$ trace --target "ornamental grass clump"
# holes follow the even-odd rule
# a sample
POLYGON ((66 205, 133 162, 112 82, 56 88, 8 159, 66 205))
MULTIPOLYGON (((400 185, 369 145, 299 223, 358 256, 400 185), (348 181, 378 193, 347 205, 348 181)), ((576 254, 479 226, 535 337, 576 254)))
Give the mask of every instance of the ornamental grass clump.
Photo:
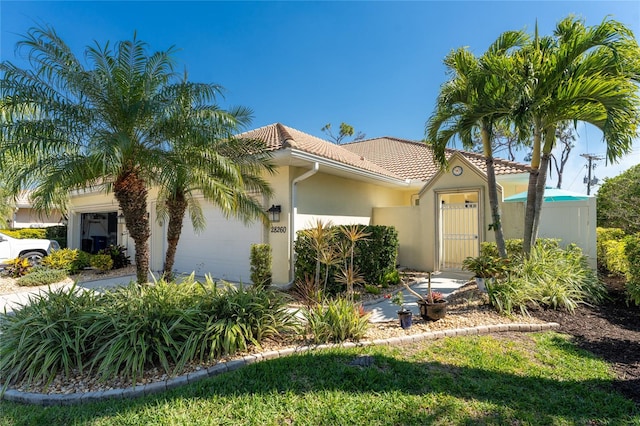
POLYGON ((490 301, 499 312, 510 314, 514 310, 519 310, 523 313, 527 313, 527 306, 539 306, 552 309, 565 309, 572 313, 581 304, 596 304, 601 302, 606 295, 606 289, 593 270, 589 268, 585 257, 577 246, 571 244, 565 249, 551 245, 538 244, 532 250, 528 259, 524 259, 519 263, 512 263, 508 277, 487 284, 490 301))
POLYGON ((14 314, 0 314, 0 331, 2 335, 0 350, 0 376, 5 386, 20 382, 27 384, 39 382, 47 384, 59 373, 67 377, 73 371, 88 371, 105 380, 119 377, 130 378, 135 382, 147 368, 156 367, 169 374, 179 374, 187 363, 194 361, 207 361, 215 357, 230 355, 283 333, 296 332, 298 324, 294 312, 287 308, 287 300, 283 294, 259 288, 236 288, 228 284, 215 283, 209 277, 204 284, 194 281, 193 275, 181 283, 161 281, 142 286, 132 283, 128 286, 118 287, 99 295, 93 292, 79 291, 74 287, 68 290, 50 290, 39 295, 28 305, 16 310, 14 314))
POLYGON ((318 344, 333 342, 342 342, 348 340, 358 341, 364 337, 369 326, 369 314, 363 315, 359 306, 345 297, 337 297, 339 298, 327 300, 324 304, 320 304, 304 309, 303 314, 307 324, 307 331, 311 336, 313 343, 318 344))
POLYGON ((80 291, 75 285, 67 289, 63 288, 40 293, 31 297, 30 302, 10 314, 0 314, 0 374, 5 390, 8 385, 21 381, 29 383, 40 382, 48 385, 59 372, 68 377, 74 368, 82 372, 90 355, 87 349, 87 328, 91 322, 91 316, 86 315, 96 306, 97 297, 93 291, 80 291))

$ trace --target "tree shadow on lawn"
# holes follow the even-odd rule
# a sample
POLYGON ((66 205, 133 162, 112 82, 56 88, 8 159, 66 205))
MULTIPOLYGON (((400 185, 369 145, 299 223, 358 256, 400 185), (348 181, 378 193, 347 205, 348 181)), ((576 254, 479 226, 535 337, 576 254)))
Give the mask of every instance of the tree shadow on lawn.
MULTIPOLYGON (((185 424, 215 424, 226 422, 259 424, 266 423, 278 424, 289 420, 297 424, 356 424, 360 422, 382 424, 422 424, 441 423, 464 424, 511 424, 514 419, 530 424, 552 424, 564 421, 574 424, 628 423, 631 418, 640 414, 635 404, 612 391, 612 382, 608 380, 575 381, 516 375, 479 368, 461 367, 438 362, 408 362, 389 355, 390 348, 369 347, 353 349, 333 349, 314 352, 261 362, 175 390, 134 400, 113 400, 73 407, 22 407, 4 402, 5 420, 11 417, 16 424, 24 424, 20 412, 30 416, 31 424, 76 424, 100 422, 135 418, 146 425, 145 416, 149 415, 152 423, 164 410, 169 418, 177 411, 197 416, 185 424), (362 354, 374 357, 372 365, 365 367, 348 365, 362 354), (322 408, 314 410, 309 406, 323 404, 322 408), (335 393, 328 404, 327 394, 335 393)), ((567 343, 567 351, 575 352, 575 348, 567 343)), ((580 355, 591 359, 589 354, 580 355)))

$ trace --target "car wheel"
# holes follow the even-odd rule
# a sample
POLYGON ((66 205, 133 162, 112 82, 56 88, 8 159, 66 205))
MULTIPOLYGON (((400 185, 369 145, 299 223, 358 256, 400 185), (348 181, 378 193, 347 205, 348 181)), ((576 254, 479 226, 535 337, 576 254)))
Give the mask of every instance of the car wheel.
POLYGON ((27 252, 20 256, 20 257, 29 261, 29 262, 32 266, 37 265, 39 265, 44 256, 41 252, 35 251, 31 252, 27 252))

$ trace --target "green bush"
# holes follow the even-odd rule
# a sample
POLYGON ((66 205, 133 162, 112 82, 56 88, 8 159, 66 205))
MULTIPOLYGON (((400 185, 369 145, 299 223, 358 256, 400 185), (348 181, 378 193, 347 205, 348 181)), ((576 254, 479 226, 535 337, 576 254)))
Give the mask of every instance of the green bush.
POLYGON ((30 382, 42 380, 48 383, 58 372, 68 377, 73 369, 88 369, 105 379, 121 376, 137 379, 145 368, 152 366, 163 369, 168 373, 178 374, 187 362, 230 354, 262 342, 281 333, 298 331, 295 313, 289 310, 284 294, 254 287, 237 289, 229 285, 219 288, 209 279, 203 285, 190 278, 179 284, 160 281, 152 285, 140 286, 134 283, 126 287, 115 288, 101 295, 73 288, 44 292, 38 295, 32 303, 16 311, 14 315, 0 314, 0 331, 3 343, 0 347, 0 375, 5 385, 23 380, 30 382))
POLYGON ((69 249, 68 248, 54 251, 47 256, 43 258, 41 264, 52 269, 57 269, 64 270, 71 275, 75 274, 80 270, 90 265, 90 255, 77 249, 69 249))
POLYGON ((531 284, 525 279, 514 276, 511 276, 504 280, 495 280, 485 281, 490 302, 499 313, 503 314, 510 315, 516 310, 523 314, 528 314, 527 306, 534 302, 530 296, 531 290, 531 284))
POLYGON ((105 248, 100 250, 97 254, 105 254, 110 256, 113 261, 112 269, 120 269, 125 267, 131 264, 130 257, 126 255, 126 248, 121 245, 110 245, 105 248))
MULTIPOLYGON (((508 258, 513 262, 518 262, 522 260, 524 252, 523 245, 523 239, 509 239, 505 241, 505 246, 508 258)), ((497 246, 495 242, 481 242, 480 257, 485 255, 495 257, 499 257, 497 246)), ((536 244, 546 248, 559 248, 560 239, 546 238, 540 238, 536 240, 536 244)))
POLYGON ((390 285, 396 285, 400 283, 401 281, 400 275, 397 269, 394 269, 394 270, 385 274, 383 284, 386 288, 390 285))
POLYGON ((378 287, 373 285, 365 284, 365 290, 366 292, 374 295, 378 295, 380 294, 382 290, 378 287))
POLYGON ((103 272, 111 270, 113 266, 113 260, 110 255, 106 254, 97 254, 92 256, 90 262, 91 266, 98 269, 103 272))
POLYGON ((624 255, 624 240, 625 234, 623 230, 619 228, 604 228, 596 227, 597 241, 596 239, 597 261, 598 267, 606 273, 610 273, 616 275, 621 275, 626 273, 626 259, 624 255))
MULTIPOLYGON (((397 231, 394 227, 382 226, 367 226, 361 225, 358 230, 370 234, 364 239, 360 239, 355 243, 354 258, 354 270, 358 270, 367 284, 384 284, 385 275, 395 271, 398 246, 398 236, 397 231)), ((302 231, 298 232, 294 250, 296 255, 296 280, 301 282, 305 280, 305 276, 311 277, 315 276, 316 266, 316 255, 311 238, 302 231)), ((327 276, 327 290, 331 293, 337 293, 343 290, 344 286, 339 284, 336 279, 341 265, 337 261, 329 265, 327 276)), ((347 244, 347 238, 342 232, 332 232, 327 245, 329 250, 337 251, 337 247, 347 244)), ((322 268, 322 281, 324 281, 325 273, 325 264, 322 268)))
POLYGON ((232 354, 251 345, 258 345, 265 339, 290 330, 294 327, 294 315, 287 310, 286 302, 282 294, 254 287, 237 289, 228 285, 219 290, 213 281, 209 280, 204 284, 194 282, 192 277, 179 284, 162 281, 150 286, 140 286, 135 283, 106 294, 100 301, 100 308, 94 314, 93 323, 87 332, 93 337, 92 352, 92 365, 102 377, 111 377, 119 373, 135 379, 147 365, 155 365, 169 373, 171 364, 175 365, 173 373, 180 371, 187 362, 232 354))
POLYGON ((62 281, 68 277, 64 270, 60 270, 52 269, 40 266, 34 266, 30 272, 17 280, 17 284, 21 286, 35 286, 48 285, 62 281))
POLYGON ((625 250, 626 244, 625 240, 609 240, 599 244, 604 252, 602 264, 599 261, 599 266, 604 267, 607 273, 620 276, 628 274, 629 264, 625 250))
POLYGON ((87 341, 86 330, 89 324, 87 313, 95 306, 96 298, 94 291, 80 291, 75 286, 31 295, 31 302, 12 314, 0 314, 0 332, 2 336, 2 345, 0 345, 0 374, 6 386, 21 380, 31 383, 41 381, 47 384, 60 372, 68 377, 73 369, 83 370, 89 357, 86 346, 87 341))
POLYGON ((272 277, 271 266, 272 262, 271 247, 269 244, 252 244, 251 247, 250 257, 251 271, 250 278, 254 285, 265 288, 270 286, 272 282, 272 277))
POLYGON ((625 245, 625 253, 628 263, 628 271, 626 275, 627 279, 626 288, 628 300, 639 306, 640 304, 640 233, 628 236, 624 239, 625 245))
POLYGON ((368 315, 361 315, 359 306, 345 298, 340 297, 332 300, 328 300, 325 304, 321 304, 302 310, 307 323, 307 331, 312 335, 312 339, 314 343, 318 344, 330 342, 342 342, 349 339, 357 341, 361 339, 365 335, 369 325, 369 320, 368 315))
POLYGON ((532 250, 529 258, 511 264, 510 273, 505 279, 498 280, 488 285, 490 301, 499 312, 510 313, 514 310, 527 311, 527 305, 536 305, 554 309, 562 308, 572 311, 580 304, 600 303, 606 297, 606 290, 603 284, 599 281, 596 273, 588 267, 586 258, 577 246, 571 245, 564 249, 552 244, 537 244, 532 250))
POLYGON ((53 240, 56 240, 59 244, 61 248, 67 248, 67 226, 63 225, 58 226, 53 226, 45 228, 46 234, 45 238, 53 240))

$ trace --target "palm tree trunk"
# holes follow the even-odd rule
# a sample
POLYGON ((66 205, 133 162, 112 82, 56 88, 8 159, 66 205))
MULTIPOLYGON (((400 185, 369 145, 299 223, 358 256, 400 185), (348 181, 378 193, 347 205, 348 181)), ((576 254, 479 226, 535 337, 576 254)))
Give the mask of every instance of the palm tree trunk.
POLYGON ((173 279, 173 269, 177 247, 183 226, 183 220, 187 207, 187 202, 184 194, 180 193, 175 195, 174 198, 167 199, 166 204, 169 217, 167 236, 167 248, 163 270, 163 276, 167 279, 173 279))
POLYGON ((533 149, 527 196, 527 202, 525 208, 525 217, 523 241, 523 250, 526 257, 528 257, 532 247, 533 233, 535 219, 536 201, 536 190, 540 171, 541 149, 541 124, 537 119, 534 126, 534 136, 533 149))
POLYGON ((487 175, 487 180, 490 206, 492 217, 492 223, 491 227, 494 231, 496 243, 499 254, 502 258, 507 258, 506 249, 501 220, 500 210, 498 202, 497 187, 495 173, 494 162, 492 154, 491 141, 491 133, 490 131, 492 124, 488 122, 481 130, 487 175))
POLYGON ((546 185, 546 180, 548 167, 550 159, 550 154, 543 154, 538 179, 536 187, 536 207, 534 213, 534 220, 532 230, 532 247, 535 243, 537 238, 542 207, 544 199, 544 193, 546 185))
POLYGON ((487 178, 489 198, 493 222, 492 225, 495 235, 496 244, 498 249, 499 255, 503 258, 507 258, 506 247, 504 237, 498 200, 495 174, 494 161, 492 157, 488 157, 485 161, 487 170, 487 178))
POLYGON ((149 219, 147 211, 147 197, 148 191, 145 182, 140 178, 135 170, 130 169, 124 171, 117 178, 114 184, 114 193, 115 197, 118 201, 124 216, 127 229, 135 245, 135 258, 137 282, 141 284, 148 282, 149 258, 149 248, 148 241, 150 234, 149 219))

